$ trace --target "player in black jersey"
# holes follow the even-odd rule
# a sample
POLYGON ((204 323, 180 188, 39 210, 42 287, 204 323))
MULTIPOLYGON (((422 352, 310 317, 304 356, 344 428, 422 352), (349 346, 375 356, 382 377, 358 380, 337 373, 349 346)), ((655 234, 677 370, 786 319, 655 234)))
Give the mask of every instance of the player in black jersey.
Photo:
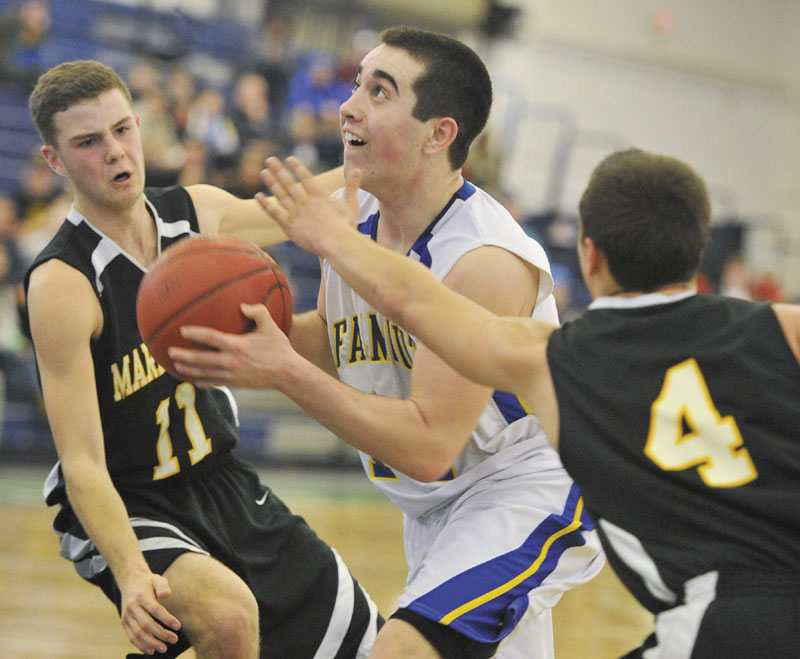
MULTIPOLYGON (((383 619, 337 554, 260 482, 255 472, 232 453, 238 434, 235 402, 226 388, 204 391, 172 377, 151 357, 138 332, 135 314, 136 290, 147 268, 167 246, 188 235, 231 231, 265 246, 285 238, 283 232, 264 215, 258 204, 208 185, 145 190, 141 139, 128 88, 115 72, 97 61, 75 61, 57 66, 41 77, 30 98, 31 115, 45 143, 41 150, 52 170, 67 178, 75 198, 64 224, 34 262, 26 279, 27 305, 46 409, 60 459, 44 485, 48 504, 61 506, 53 526, 61 538, 61 554, 72 561, 81 576, 100 587, 118 607, 126 634, 141 652, 175 657, 191 645, 199 658, 234 657, 365 657, 383 619)), ((342 176, 337 172, 323 176, 321 184, 333 190, 342 176)))
MULTIPOLYGON (((655 615, 655 631, 630 657, 786 659, 798 656, 800 630, 800 307, 695 294, 694 279, 709 236, 711 213, 705 183, 689 166, 673 158, 632 149, 610 155, 595 170, 580 203, 581 229, 578 250, 583 277, 595 301, 581 317, 558 328, 532 319, 500 318, 442 286, 425 268, 382 248, 352 228, 359 173, 349 174, 343 199, 328 200, 297 160, 288 161, 291 172, 273 158, 262 176, 275 197, 258 199, 296 242, 322 256, 359 293, 464 374, 485 385, 516 393, 531 406, 582 492, 586 508, 598 526, 609 561, 632 594, 655 615)), ((289 347, 266 312, 258 312, 273 344, 264 360, 278 369, 289 347)))

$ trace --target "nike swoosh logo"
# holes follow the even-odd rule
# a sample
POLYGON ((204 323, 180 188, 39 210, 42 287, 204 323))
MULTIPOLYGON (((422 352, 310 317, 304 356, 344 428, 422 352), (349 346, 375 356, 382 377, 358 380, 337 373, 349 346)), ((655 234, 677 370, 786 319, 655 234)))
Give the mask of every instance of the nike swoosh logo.
POLYGON ((264 504, 269 495, 269 491, 266 491, 261 498, 258 499, 254 502, 259 506, 264 504))

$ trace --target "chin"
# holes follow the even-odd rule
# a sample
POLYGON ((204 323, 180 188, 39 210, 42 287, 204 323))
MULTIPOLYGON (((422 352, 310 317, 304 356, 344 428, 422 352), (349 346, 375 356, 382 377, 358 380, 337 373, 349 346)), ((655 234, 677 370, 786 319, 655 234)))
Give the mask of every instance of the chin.
POLYGON ((366 171, 361 167, 353 163, 349 163, 345 158, 343 166, 343 172, 345 177, 348 177, 353 171, 357 169, 361 169, 362 173, 361 181, 359 188, 361 189, 368 190, 367 186, 369 181, 366 171))

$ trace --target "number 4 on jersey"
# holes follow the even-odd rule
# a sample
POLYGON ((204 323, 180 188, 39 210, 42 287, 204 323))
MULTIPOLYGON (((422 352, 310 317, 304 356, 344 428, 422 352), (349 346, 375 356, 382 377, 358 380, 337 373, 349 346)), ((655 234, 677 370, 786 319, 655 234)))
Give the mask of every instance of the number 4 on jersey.
POLYGON ((645 454, 663 470, 681 470, 697 467, 700 476, 709 487, 736 487, 756 479, 758 474, 735 421, 731 416, 722 417, 714 405, 699 366, 694 359, 689 359, 668 369, 660 394, 651 407, 651 419, 645 454))

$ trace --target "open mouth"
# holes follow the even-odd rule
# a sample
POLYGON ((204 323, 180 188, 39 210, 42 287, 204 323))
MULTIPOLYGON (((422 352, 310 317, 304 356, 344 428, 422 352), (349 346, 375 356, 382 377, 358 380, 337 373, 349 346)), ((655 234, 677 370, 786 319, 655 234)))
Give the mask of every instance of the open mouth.
POLYGON ((344 138, 346 143, 352 146, 362 146, 366 144, 366 142, 356 135, 348 131, 344 132, 344 138))
POLYGON ((118 174, 113 178, 114 182, 124 182, 130 179, 132 175, 128 172, 123 172, 118 174))

